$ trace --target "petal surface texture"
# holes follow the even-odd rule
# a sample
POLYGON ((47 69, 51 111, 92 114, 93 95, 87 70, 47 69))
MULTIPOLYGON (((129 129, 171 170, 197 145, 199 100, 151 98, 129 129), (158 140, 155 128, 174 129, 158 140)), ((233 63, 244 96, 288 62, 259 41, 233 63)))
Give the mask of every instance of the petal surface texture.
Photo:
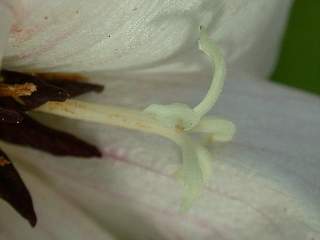
POLYGON ((102 71, 111 72, 152 69, 156 71, 192 71, 203 66, 203 60, 197 46, 199 25, 207 26, 208 30, 217 42, 224 49, 227 60, 242 69, 264 72, 268 70, 277 51, 276 47, 291 0, 278 1, 252 0, 165 0, 148 1, 140 0, 96 0, 92 1, 80 0, 58 0, 54 1, 46 0, 21 0, 14 10, 15 19, 9 40, 10 44, 3 62, 5 68, 24 70, 69 71, 102 71))

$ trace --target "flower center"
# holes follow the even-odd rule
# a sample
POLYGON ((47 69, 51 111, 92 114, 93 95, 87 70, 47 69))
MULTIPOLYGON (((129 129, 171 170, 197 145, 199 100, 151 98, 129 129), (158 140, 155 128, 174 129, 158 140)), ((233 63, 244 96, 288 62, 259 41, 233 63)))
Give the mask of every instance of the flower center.
POLYGON ((208 34, 204 29, 200 29, 199 49, 203 51, 209 58, 215 71, 212 81, 207 94, 203 100, 196 106, 192 108, 185 104, 179 103, 175 103, 167 105, 152 104, 143 111, 134 110, 121 107, 94 104, 73 100, 68 100, 64 102, 49 102, 41 106, 35 110, 71 118, 138 130, 159 135, 170 139, 176 143, 181 149, 182 157, 182 166, 176 175, 183 182, 185 189, 182 204, 182 209, 188 209, 201 192, 203 185, 208 181, 211 174, 211 164, 212 158, 210 152, 200 143, 192 139, 187 133, 190 132, 203 133, 206 137, 206 143, 211 143, 214 141, 230 141, 235 132, 235 128, 233 124, 226 120, 205 116, 215 104, 222 90, 225 74, 225 65, 223 57, 219 49, 209 38, 208 34))

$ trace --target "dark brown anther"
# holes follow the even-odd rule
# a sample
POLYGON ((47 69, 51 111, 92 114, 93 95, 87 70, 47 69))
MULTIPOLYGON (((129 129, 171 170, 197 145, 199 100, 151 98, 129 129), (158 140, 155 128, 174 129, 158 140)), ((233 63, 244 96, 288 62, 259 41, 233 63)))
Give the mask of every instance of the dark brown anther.
POLYGON ((92 157, 101 157, 101 152, 94 146, 68 133, 53 129, 46 126, 34 120, 27 115, 23 113, 23 120, 20 124, 0 123, 0 139, 12 143, 27 146, 42 150, 50 153, 54 155, 63 156, 92 157))
POLYGON ((53 80, 48 80, 48 83, 63 89, 67 92, 68 92, 71 98, 74 97, 90 92, 102 92, 104 88, 102 85, 94 84, 85 82, 75 81, 69 81, 57 79, 53 80))
POLYGON ((31 75, 20 73, 8 71, 2 71, 2 75, 4 80, 4 83, 9 84, 18 84, 31 83, 35 85, 37 89, 31 96, 23 96, 19 98, 27 108, 32 109, 37 107, 49 101, 64 101, 71 96, 64 90, 60 88, 40 80, 40 79, 31 75))
MULTIPOLYGON (((91 91, 98 92, 103 91, 103 86, 80 81, 82 77, 76 74, 28 74, 2 70, 0 74, 3 80, 0 84, 0 139, 15 144, 27 146, 44 151, 59 156, 96 157, 101 157, 101 153, 98 148, 68 133, 50 128, 32 119, 26 112, 31 111, 35 108, 49 101, 64 101, 68 99, 91 91)), ((9 159, 0 148, 0 197, 6 201, 34 226, 37 220, 33 207, 32 200, 28 191, 21 178, 9 159)))
POLYGON ((97 92, 101 92, 105 88, 101 85, 85 82, 79 80, 84 80, 79 75, 75 75, 49 74, 32 74, 19 73, 5 70, 1 72, 5 83, 10 84, 21 84, 32 83, 37 87, 37 91, 33 92, 32 96, 24 96, 20 98, 26 108, 31 109, 35 108, 49 101, 64 101, 70 98, 78 96, 92 91, 97 92), (76 77, 80 78, 78 81, 76 77))
POLYGON ((6 109, 10 110, 14 110, 18 112, 27 111, 28 109, 27 107, 23 105, 18 102, 13 98, 9 97, 0 97, 0 107, 6 109))
POLYGON ((2 122, 7 123, 16 124, 20 123, 23 119, 23 117, 21 113, 17 111, 13 110, 5 109, 0 107, 0 123, 2 122))
POLYGON ((36 225, 37 219, 34 209, 32 200, 29 192, 22 179, 10 160, 4 152, 0 148, 0 197, 7 202, 23 217, 28 220, 31 226, 33 227, 36 225))

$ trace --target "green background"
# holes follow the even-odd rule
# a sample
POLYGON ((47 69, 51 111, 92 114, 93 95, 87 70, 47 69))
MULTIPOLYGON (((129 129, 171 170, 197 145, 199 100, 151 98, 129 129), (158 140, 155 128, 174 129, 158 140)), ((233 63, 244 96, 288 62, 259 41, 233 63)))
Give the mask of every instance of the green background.
POLYGON ((320 95, 320 0, 296 0, 292 8, 287 28, 284 37, 282 47, 277 65, 275 70, 271 77, 272 80, 281 83, 315 93, 320 95))

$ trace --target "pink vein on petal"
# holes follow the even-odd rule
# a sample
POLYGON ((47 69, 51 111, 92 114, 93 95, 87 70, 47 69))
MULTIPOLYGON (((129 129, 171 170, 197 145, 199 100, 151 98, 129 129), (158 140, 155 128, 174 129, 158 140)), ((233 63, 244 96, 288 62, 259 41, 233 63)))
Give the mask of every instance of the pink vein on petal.
MULTIPOLYGON (((118 154, 119 150, 115 148, 105 148, 103 152, 105 157, 127 164, 146 170, 157 175, 158 175, 172 179, 174 179, 174 177, 167 174, 161 172, 150 167, 131 161, 124 153, 118 154)), ((205 190, 210 193, 213 194, 217 194, 224 197, 234 201, 236 201, 250 208, 259 215, 266 220, 277 229, 278 229, 279 233, 284 234, 279 227, 273 220, 270 216, 265 213, 252 205, 246 201, 239 198, 226 193, 227 192, 221 192, 220 190, 211 188, 206 186, 205 190)), ((206 222, 201 223, 204 225, 209 224, 206 222)))
POLYGON ((7 6, 7 8, 13 16, 18 16, 18 12, 16 6, 15 8, 12 2, 9 1, 11 0, 2 0, 0 3, 1 4, 3 4, 6 8, 7 6))
MULTIPOLYGON (((86 186, 91 190, 95 190, 100 193, 107 193, 110 200, 110 197, 115 199, 115 202, 117 202, 121 199, 127 202, 138 204, 152 213, 154 213, 154 217, 164 218, 164 222, 168 222, 168 217, 179 219, 175 222, 180 222, 186 219, 190 223, 204 230, 208 231, 213 230, 215 234, 219 236, 223 240, 227 240, 221 233, 217 228, 210 224, 210 222, 205 219, 193 216, 180 214, 169 209, 165 209, 154 206, 149 203, 138 200, 124 193, 120 192, 116 192, 112 190, 100 187, 100 185, 88 182, 86 182, 86 186)), ((62 169, 54 168, 56 169, 51 168, 52 172, 54 172, 56 177, 57 174, 61 176, 66 176, 74 182, 74 184, 79 184, 78 180, 77 182, 78 175, 71 173, 65 169, 61 170, 62 169)), ((85 185, 81 185, 82 191, 85 185)))
POLYGON ((20 54, 18 57, 19 60, 24 60, 24 59, 32 57, 36 55, 37 57, 45 53, 56 46, 62 41, 65 39, 66 39, 75 31, 81 27, 80 21, 79 23, 74 25, 74 26, 67 30, 63 32, 62 33, 51 40, 47 42, 47 44, 33 50, 27 53, 20 54))
POLYGON ((130 160, 123 152, 120 155, 119 153, 119 149, 113 148, 104 148, 103 151, 103 156, 119 162, 122 162, 131 165, 135 166, 135 167, 143 169, 158 175, 166 177, 170 177, 170 176, 148 166, 146 166, 130 160))

